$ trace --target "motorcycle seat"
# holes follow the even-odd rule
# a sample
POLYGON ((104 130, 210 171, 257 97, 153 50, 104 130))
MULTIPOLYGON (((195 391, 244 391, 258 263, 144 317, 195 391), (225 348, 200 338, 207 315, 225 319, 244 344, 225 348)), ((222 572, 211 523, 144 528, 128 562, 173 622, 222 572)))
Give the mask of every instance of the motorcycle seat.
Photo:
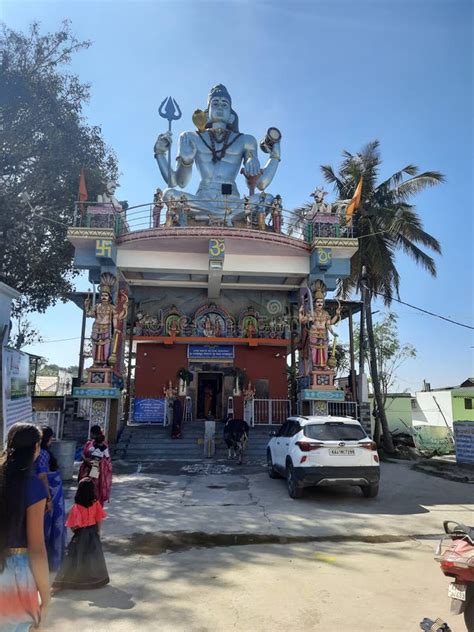
POLYGON ((474 546, 474 527, 470 527, 453 521, 444 521, 443 525, 445 532, 450 538, 454 540, 459 539, 467 539, 474 546))

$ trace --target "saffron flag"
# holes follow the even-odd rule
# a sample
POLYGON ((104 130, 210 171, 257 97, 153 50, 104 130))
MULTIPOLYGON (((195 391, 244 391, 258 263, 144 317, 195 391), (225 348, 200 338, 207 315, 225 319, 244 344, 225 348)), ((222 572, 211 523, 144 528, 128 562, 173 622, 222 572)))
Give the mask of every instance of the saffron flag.
POLYGON ((80 173, 79 190, 79 199, 81 211, 82 214, 84 211, 84 202, 86 202, 88 197, 88 193, 87 191, 85 178, 84 169, 82 168, 80 173))
POLYGON ((363 178, 361 177, 355 191, 354 195, 349 204, 346 210, 346 220, 349 224, 352 220, 352 216, 354 211, 359 207, 361 200, 363 178))

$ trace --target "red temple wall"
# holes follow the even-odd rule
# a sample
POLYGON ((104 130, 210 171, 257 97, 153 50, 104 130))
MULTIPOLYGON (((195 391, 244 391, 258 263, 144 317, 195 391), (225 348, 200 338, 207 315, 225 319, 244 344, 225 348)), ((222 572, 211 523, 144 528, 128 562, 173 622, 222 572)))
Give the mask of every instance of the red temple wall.
MULTIPOLYGON (((188 367, 187 352, 187 345, 175 344, 171 346, 150 343, 146 344, 137 344, 136 368, 135 373, 135 396, 140 397, 161 397, 163 393, 163 386, 170 378, 175 386, 177 381, 176 376, 178 370, 182 367, 188 367)), ((236 345, 234 366, 246 371, 246 380, 254 383, 261 378, 269 381, 269 397, 275 399, 287 399, 286 356, 286 347, 259 346, 255 347, 241 346, 236 345)))
POLYGON ((149 344, 137 344, 137 350, 135 376, 135 395, 138 397, 163 397, 163 386, 171 379, 175 387, 177 382, 176 374, 180 368, 188 366, 187 353, 187 345, 173 345, 168 347, 164 345, 151 343, 149 344))

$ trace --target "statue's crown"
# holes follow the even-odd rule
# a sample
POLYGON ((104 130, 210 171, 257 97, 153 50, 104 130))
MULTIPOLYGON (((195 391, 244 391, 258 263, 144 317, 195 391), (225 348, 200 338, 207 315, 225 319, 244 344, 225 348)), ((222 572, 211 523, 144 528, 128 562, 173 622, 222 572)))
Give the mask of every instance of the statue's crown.
POLYGON ((112 295, 114 286, 115 286, 116 280, 115 276, 110 273, 102 273, 100 279, 100 292, 106 292, 110 295, 112 295))
POLYGON ((319 279, 315 281, 314 292, 314 299, 325 299, 326 291, 326 287, 324 283, 320 280, 319 279))
POLYGON ((230 105, 232 105, 231 97, 226 87, 222 84, 217 84, 216 86, 212 87, 208 96, 208 106, 209 106, 211 99, 215 97, 223 97, 228 100, 230 105))

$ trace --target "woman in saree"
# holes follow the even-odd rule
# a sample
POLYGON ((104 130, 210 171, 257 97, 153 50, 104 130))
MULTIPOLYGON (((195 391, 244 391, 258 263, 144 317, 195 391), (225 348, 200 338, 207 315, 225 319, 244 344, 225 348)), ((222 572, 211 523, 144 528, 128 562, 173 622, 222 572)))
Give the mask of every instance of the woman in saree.
POLYGON ((84 446, 82 454, 82 463, 80 467, 78 480, 88 477, 94 480, 96 497, 102 506, 110 497, 110 490, 112 482, 112 464, 108 446, 101 428, 99 425, 93 425, 90 430, 90 438, 84 446))
POLYGON ((57 461, 50 449, 54 433, 49 426, 42 428, 41 447, 39 455, 35 463, 36 474, 44 483, 47 495, 47 500, 44 524, 45 541, 50 571, 57 571, 60 566, 64 556, 66 540, 66 533, 65 522, 66 518, 64 497, 62 481, 57 461))

